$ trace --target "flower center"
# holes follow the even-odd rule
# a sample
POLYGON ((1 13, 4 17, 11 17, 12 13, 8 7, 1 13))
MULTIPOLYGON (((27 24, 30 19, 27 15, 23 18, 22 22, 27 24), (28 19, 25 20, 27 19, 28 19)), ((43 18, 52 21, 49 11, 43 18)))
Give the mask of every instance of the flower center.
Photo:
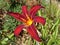
POLYGON ((28 16, 30 15, 26 14, 27 19, 25 23, 27 25, 25 26, 30 26, 33 22, 33 20, 28 16))
POLYGON ((34 20, 31 19, 27 20, 25 24, 28 26, 29 26, 34 22, 32 21, 34 20))

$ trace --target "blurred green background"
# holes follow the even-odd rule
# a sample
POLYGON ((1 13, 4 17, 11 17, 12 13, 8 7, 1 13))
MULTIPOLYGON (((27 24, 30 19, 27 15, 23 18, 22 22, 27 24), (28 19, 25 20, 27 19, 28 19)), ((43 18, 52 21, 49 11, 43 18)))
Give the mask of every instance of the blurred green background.
POLYGON ((60 45, 60 1, 58 0, 0 0, 0 45, 60 45), (43 42, 38 42, 31 38, 31 36, 26 32, 28 31, 22 31, 19 37, 15 37, 13 33, 13 32, 17 25, 21 24, 22 23, 18 21, 12 17, 4 13, 6 11, 11 11, 15 12, 22 13, 21 10, 21 6, 26 5, 30 8, 31 6, 35 5, 39 4, 40 4, 44 6, 45 8, 46 9, 42 9, 37 12, 38 17, 39 16, 43 16, 42 17, 46 18, 46 23, 43 27, 40 23, 40 26, 39 24, 35 25, 37 26, 39 36, 42 38, 43 42))

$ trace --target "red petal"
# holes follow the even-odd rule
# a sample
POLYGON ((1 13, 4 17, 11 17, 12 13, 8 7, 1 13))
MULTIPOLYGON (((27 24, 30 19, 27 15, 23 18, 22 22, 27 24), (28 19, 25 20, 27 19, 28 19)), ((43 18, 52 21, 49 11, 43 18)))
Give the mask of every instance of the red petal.
POLYGON ((40 5, 35 5, 37 6, 33 6, 30 11, 30 15, 32 16, 36 14, 36 13, 40 8, 44 8, 44 7, 40 5))
POLYGON ((46 21, 45 18, 37 16, 35 16, 34 19, 35 22, 40 23, 44 25, 46 21))
POLYGON ((27 30, 28 32, 32 37, 33 38, 38 41, 39 41, 40 43, 41 39, 38 35, 38 34, 34 25, 32 25, 28 27, 27 30))
POLYGON ((22 30, 24 26, 22 25, 21 25, 17 26, 17 27, 14 31, 14 35, 16 36, 20 36, 19 35, 22 30))
POLYGON ((28 13, 27 6, 22 6, 22 11, 25 15, 26 14, 28 13))
POLYGON ((16 19, 21 21, 25 21, 24 18, 25 20, 24 16, 18 13, 10 12, 7 13, 12 16, 16 19))
POLYGON ((25 16, 29 14, 28 13, 27 6, 22 6, 22 11, 25 17, 28 18, 25 16))

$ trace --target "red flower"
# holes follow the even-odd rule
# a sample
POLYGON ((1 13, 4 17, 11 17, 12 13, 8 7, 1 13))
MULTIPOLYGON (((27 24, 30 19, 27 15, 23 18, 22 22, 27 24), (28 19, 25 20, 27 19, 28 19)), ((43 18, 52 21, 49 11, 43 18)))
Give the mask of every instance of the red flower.
POLYGON ((32 37, 33 38, 38 41, 39 41, 40 43, 41 39, 38 35, 37 30, 36 32, 36 27, 34 25, 35 22, 40 23, 44 25, 45 23, 45 19, 42 17, 36 16, 36 12, 41 8, 43 8, 43 6, 39 5, 35 5, 37 6, 32 7, 28 13, 28 11, 26 6, 22 6, 22 10, 23 14, 16 13, 12 12, 8 12, 8 14, 9 14, 15 18, 16 19, 23 22, 24 23, 18 26, 17 27, 14 32, 15 36, 19 36, 19 35, 23 28, 26 28, 28 32, 32 37))

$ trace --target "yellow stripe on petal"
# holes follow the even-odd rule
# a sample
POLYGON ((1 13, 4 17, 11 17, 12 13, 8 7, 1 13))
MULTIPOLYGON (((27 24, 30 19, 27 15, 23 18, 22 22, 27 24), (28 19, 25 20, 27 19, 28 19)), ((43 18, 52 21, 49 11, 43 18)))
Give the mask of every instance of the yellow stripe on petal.
POLYGON ((24 22, 26 22, 26 20, 22 18, 20 19, 24 22))
POLYGON ((30 19, 30 17, 26 14, 27 19, 30 19))

